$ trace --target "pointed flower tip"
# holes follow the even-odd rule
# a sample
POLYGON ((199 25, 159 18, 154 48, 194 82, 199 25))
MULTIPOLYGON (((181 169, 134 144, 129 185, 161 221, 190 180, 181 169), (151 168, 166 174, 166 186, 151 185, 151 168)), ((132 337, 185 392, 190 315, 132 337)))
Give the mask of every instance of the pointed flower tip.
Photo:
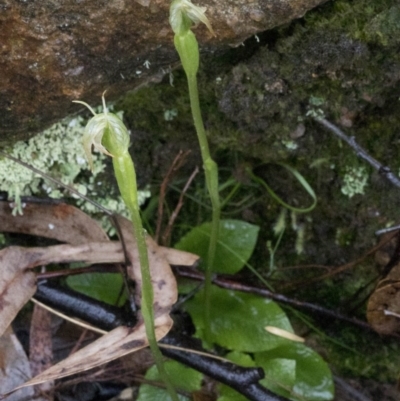
POLYGON ((186 24, 188 19, 196 25, 201 22, 204 23, 213 36, 216 36, 210 22, 205 14, 207 8, 194 5, 190 0, 175 0, 171 3, 170 12, 170 24, 173 30, 177 34, 181 34, 185 32, 191 27, 186 24))

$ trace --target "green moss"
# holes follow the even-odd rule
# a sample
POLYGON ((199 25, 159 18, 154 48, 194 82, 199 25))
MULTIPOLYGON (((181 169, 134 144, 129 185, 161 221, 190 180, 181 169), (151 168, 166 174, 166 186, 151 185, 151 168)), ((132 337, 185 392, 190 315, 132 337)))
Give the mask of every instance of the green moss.
POLYGON ((248 61, 239 64, 228 74, 222 76, 219 85, 215 88, 220 108, 230 120, 235 122, 238 129, 218 132, 213 131, 215 144, 229 143, 239 149, 246 143, 246 154, 267 161, 285 159, 294 155, 283 145, 292 139, 300 144, 295 155, 301 156, 315 144, 310 136, 293 139, 298 125, 305 117, 310 97, 326 99, 320 109, 331 119, 346 119, 348 115, 353 120, 363 114, 383 107, 386 98, 398 95, 399 78, 397 72, 400 67, 400 55, 397 50, 397 19, 398 8, 395 1, 384 0, 379 2, 369 0, 347 1, 342 0, 328 3, 307 14, 305 19, 275 30, 271 35, 278 39, 269 46, 262 48, 248 61))

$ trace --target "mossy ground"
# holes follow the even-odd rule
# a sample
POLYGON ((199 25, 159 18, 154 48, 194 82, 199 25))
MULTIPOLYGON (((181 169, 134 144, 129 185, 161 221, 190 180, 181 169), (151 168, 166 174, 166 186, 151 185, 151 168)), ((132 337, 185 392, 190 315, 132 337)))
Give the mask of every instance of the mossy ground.
MULTIPOLYGON (((306 116, 315 98, 327 118, 356 139, 372 155, 397 173, 400 168, 398 132, 400 128, 400 54, 398 50, 400 39, 400 7, 395 0, 339 0, 330 2, 308 13, 303 19, 259 36, 260 44, 253 37, 245 43, 245 47, 203 64, 199 85, 204 117, 214 152, 219 160, 222 185, 233 176, 240 184, 240 188, 224 210, 226 216, 245 219, 261 226, 261 239, 252 262, 263 274, 268 272, 269 256, 265 242, 274 239, 272 229, 281 208, 243 173, 246 165, 254 167, 287 202, 299 206, 306 206, 310 199, 292 177, 277 167, 276 163, 285 162, 297 169, 309 181, 318 197, 318 205, 315 211, 297 218, 305 228, 304 251, 300 256, 295 250, 296 232, 288 229, 274 259, 279 266, 306 264, 337 266, 358 258, 377 242, 374 231, 398 220, 399 200, 398 191, 357 157, 352 150, 306 116), (367 184, 358 192, 346 187, 346 174, 357 176, 360 169, 366 174, 367 184), (238 57, 239 52, 247 55, 246 60, 238 57)), ((182 172, 182 178, 200 161, 187 96, 186 82, 182 73, 174 72, 174 87, 168 82, 130 94, 116 106, 125 109, 125 117, 138 141, 136 157, 145 157, 138 165, 153 166, 143 174, 159 182, 179 149, 192 149, 190 160, 182 172)), ((362 355, 332 350, 331 358, 341 372, 382 380, 395 380, 399 370, 393 360, 398 361, 398 350, 393 343, 375 340, 368 334, 337 326, 330 331, 347 345, 357 347, 362 355)), ((317 285, 290 293, 333 308, 346 304, 356 291, 366 285, 378 272, 373 260, 367 259, 362 265, 317 285)), ((198 202, 187 201, 178 224, 177 236, 181 235, 187 227, 207 218, 208 209, 202 206, 204 186, 199 177, 191 194, 198 202)), ((279 270, 274 277, 278 288, 282 282, 315 276, 319 271, 310 269, 279 270)))

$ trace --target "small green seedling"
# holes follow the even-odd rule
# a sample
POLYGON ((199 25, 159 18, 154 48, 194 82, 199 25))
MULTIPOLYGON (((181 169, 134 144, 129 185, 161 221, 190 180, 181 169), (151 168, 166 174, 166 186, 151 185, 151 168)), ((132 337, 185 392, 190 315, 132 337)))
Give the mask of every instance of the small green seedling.
POLYGON ((162 354, 158 346, 155 332, 153 302, 153 291, 150 273, 145 234, 140 216, 136 175, 134 164, 128 150, 130 141, 127 129, 120 118, 107 110, 104 93, 102 97, 103 105, 103 113, 96 114, 87 103, 80 101, 74 101, 87 107, 94 115, 86 126, 83 137, 83 143, 87 159, 91 168, 93 167, 91 150, 92 146, 99 151, 112 157, 114 170, 120 192, 123 200, 130 212, 134 233, 138 248, 142 280, 142 295, 141 302, 142 314, 150 347, 154 357, 160 376, 163 380, 173 401, 178 401, 178 396, 168 377, 164 367, 162 354))

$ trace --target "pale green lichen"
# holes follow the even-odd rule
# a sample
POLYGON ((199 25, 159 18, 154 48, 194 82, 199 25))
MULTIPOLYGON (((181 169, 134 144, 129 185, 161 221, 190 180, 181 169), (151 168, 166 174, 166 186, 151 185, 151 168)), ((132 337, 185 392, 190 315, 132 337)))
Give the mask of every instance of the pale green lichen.
MULTIPOLYGON (((273 227, 274 234, 278 238, 274 246, 272 245, 272 241, 267 241, 266 244, 268 251, 270 254, 270 271, 272 272, 274 269, 274 262, 273 264, 274 255, 279 245, 282 236, 284 232, 287 227, 287 219, 288 209, 282 208, 280 213, 273 227)), ((291 226, 292 230, 296 233, 295 248, 296 254, 299 255, 303 254, 305 249, 305 243, 306 239, 305 235, 307 226, 305 221, 298 223, 298 214, 292 211, 290 213, 291 226)), ((311 217, 305 219, 310 223, 312 222, 311 217)))
MULTIPOLYGON (((99 153, 93 154, 93 174, 80 174, 89 170, 82 144, 82 137, 85 125, 84 119, 80 116, 70 119, 66 119, 54 125, 26 142, 22 141, 16 143, 9 153, 13 156, 29 164, 68 185, 94 200, 113 212, 128 216, 128 212, 117 191, 107 191, 107 197, 101 197, 99 189, 103 184, 99 178, 99 174, 105 169, 105 156, 99 153)), ((5 158, 0 160, 0 191, 7 192, 9 199, 14 201, 14 214, 23 212, 22 208, 21 197, 26 196, 41 196, 45 194, 52 198, 71 197, 66 189, 47 180, 23 166, 5 158)), ((100 212, 90 203, 80 200, 76 203, 86 212, 94 214, 100 212)), ((143 203, 150 195, 150 191, 146 190, 139 193, 139 201, 143 203)), ((109 231, 111 226, 107 219, 102 219, 105 228, 109 231)))
POLYGON ((347 167, 345 175, 344 174, 341 190, 342 193, 350 198, 357 194, 364 194, 364 190, 367 184, 368 180, 368 174, 365 166, 358 167, 347 167))
POLYGON ((289 211, 285 208, 282 208, 275 223, 273 227, 273 229, 275 236, 277 236, 283 232, 286 228, 286 223, 287 211, 289 211))
POLYGON ((164 111, 164 120, 167 121, 173 121, 178 114, 178 110, 176 109, 169 109, 164 111))
POLYGON ((296 150, 298 148, 298 144, 295 141, 291 140, 281 140, 282 144, 287 148, 285 149, 292 150, 296 150))
POLYGON ((324 111, 319 107, 322 106, 326 103, 326 101, 323 97, 310 96, 308 110, 306 114, 307 117, 318 118, 322 118, 326 117, 324 111))
POLYGON ((296 234, 295 247, 296 254, 299 255, 303 254, 305 245, 305 240, 306 226, 305 222, 298 223, 298 214, 292 211, 290 215, 291 219, 291 225, 293 230, 296 234))

